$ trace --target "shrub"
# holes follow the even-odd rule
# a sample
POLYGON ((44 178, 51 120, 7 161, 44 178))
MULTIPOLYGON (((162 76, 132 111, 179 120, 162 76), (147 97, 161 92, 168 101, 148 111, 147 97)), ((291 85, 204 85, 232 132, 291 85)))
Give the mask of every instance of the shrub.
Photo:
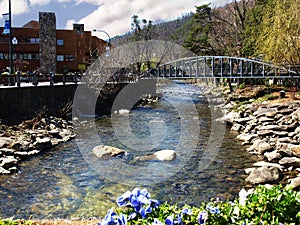
POLYGON ((175 224, 190 225, 198 224, 217 225, 226 225, 230 224, 245 225, 255 224, 270 225, 291 225, 300 223, 300 194, 288 187, 284 188, 280 186, 259 186, 254 190, 247 191, 243 189, 239 192, 239 197, 232 201, 226 201, 212 200, 206 203, 202 203, 200 207, 193 207, 186 205, 181 208, 175 205, 170 205, 167 203, 160 204, 157 200, 150 199, 150 195, 146 189, 140 190, 136 188, 131 192, 127 192, 118 198, 117 202, 119 207, 115 212, 111 208, 107 214, 99 225, 118 225, 133 224, 146 225, 150 224, 155 225, 171 225, 175 224))

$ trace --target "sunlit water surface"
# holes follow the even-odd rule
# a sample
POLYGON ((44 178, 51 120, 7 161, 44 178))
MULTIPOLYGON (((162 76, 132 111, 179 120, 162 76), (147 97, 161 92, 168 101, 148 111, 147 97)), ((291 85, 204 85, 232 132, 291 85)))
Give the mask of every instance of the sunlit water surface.
MULTIPOLYGON (((21 173, 0 177, 0 216, 4 217, 25 218, 61 218, 103 216, 109 208, 116 205, 116 198, 129 189, 135 188, 111 181, 108 177, 99 174, 84 160, 75 140, 73 140, 20 164, 21 173)), ((211 134, 211 112, 205 97, 200 90, 190 85, 178 84, 174 83, 160 89, 162 100, 149 108, 141 107, 131 111, 130 116, 130 125, 134 134, 138 136, 149 135, 149 121, 154 118, 164 120, 166 127, 166 135, 155 150, 166 149, 175 149, 179 139, 180 131, 180 117, 175 107, 170 104, 170 100, 185 105, 188 96, 193 99, 199 114, 200 132, 197 148, 191 154, 189 159, 184 165, 178 166, 178 171, 160 182, 154 182, 146 187, 151 194, 153 198, 171 203, 200 205, 201 201, 206 201, 213 197, 228 198, 233 198, 244 184, 244 169, 248 167, 254 162, 255 158, 247 153, 244 148, 235 138, 235 134, 230 133, 228 127, 217 155, 206 169, 199 168, 198 162, 203 160, 203 152, 207 145, 207 141, 211 134)), ((123 144, 115 137, 109 116, 104 116, 97 121, 97 134, 104 144, 124 148, 123 144)), ((126 163, 130 163, 133 158, 143 154, 139 151, 130 150, 125 148, 130 153, 121 159, 126 163)), ((94 143, 86 143, 86 148, 92 148, 94 143)), ((134 181, 134 173, 131 177, 134 181)), ((173 163, 174 167, 178 165, 173 163)))

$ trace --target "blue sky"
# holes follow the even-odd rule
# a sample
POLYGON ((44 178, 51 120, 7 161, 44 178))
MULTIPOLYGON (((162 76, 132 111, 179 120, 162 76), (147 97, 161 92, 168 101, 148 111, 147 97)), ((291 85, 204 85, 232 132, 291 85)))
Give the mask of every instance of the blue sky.
MULTIPOLYGON (((38 20, 38 11, 51 12, 55 12, 57 23, 57 29, 72 29, 73 23, 83 23, 85 26, 85 30, 91 30, 95 29, 104 30, 109 33, 111 37, 125 33, 130 31, 131 17, 136 14, 141 18, 154 21, 167 20, 174 19, 188 12, 195 11, 195 7, 210 2, 217 5, 227 2, 231 0, 11 0, 12 10, 12 23, 14 27, 19 27, 25 24, 31 20, 38 20)), ((8 12, 8 0, 0 0, 0 13, 3 14, 8 12)), ((0 26, 4 26, 4 22, 2 16, 0 16, 0 26)), ((107 36, 99 33, 98 36, 103 39, 107 39, 107 36)))

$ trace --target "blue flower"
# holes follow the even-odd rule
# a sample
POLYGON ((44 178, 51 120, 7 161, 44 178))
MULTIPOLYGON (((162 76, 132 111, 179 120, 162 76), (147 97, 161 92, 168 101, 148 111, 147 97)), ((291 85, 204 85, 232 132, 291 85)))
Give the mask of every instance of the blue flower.
POLYGON ((174 221, 172 216, 168 216, 165 221, 166 225, 174 225, 174 221))
MULTIPOLYGON (((150 193, 145 189, 140 190, 139 188, 135 188, 131 191, 133 192, 128 191, 126 192, 116 200, 119 206, 129 206, 133 207, 136 213, 141 214, 142 218, 146 218, 146 214, 153 212, 151 207, 157 207, 159 204, 158 200, 150 199, 150 193)), ((128 220, 130 220, 136 217, 136 214, 134 214, 129 216, 128 220)))
POLYGON ((184 208, 182 211, 183 214, 190 215, 192 214, 192 210, 190 209, 184 208))
POLYGON ((136 212, 133 212, 129 215, 128 220, 132 220, 133 219, 137 216, 136 212))
POLYGON ((117 202, 118 206, 120 206, 120 207, 128 203, 128 201, 132 194, 130 191, 126 191, 128 192, 125 192, 122 196, 118 197, 117 202))
POLYGON ((152 225, 165 225, 163 223, 156 218, 155 218, 153 223, 152 221, 152 225))
POLYGON ((199 224, 205 224, 205 223, 208 219, 208 213, 205 211, 201 211, 203 212, 200 212, 197 218, 199 224))
POLYGON ((117 220, 118 221, 118 225, 127 225, 127 220, 126 216, 127 215, 121 214, 117 220))
POLYGON ((214 207, 209 205, 205 208, 208 210, 212 213, 215 214, 219 214, 220 212, 220 210, 216 207, 214 207))
POLYGON ((141 208, 139 212, 139 214, 143 217, 141 218, 146 218, 146 214, 153 212, 152 211, 152 210, 151 206, 146 207, 148 208, 141 208))
POLYGON ((155 206, 155 208, 159 206, 160 205, 159 201, 154 199, 150 199, 151 205, 153 205, 154 208, 155 206))
POLYGON ((100 224, 101 225, 115 225, 114 216, 115 218, 116 214, 117 213, 113 212, 113 208, 109 209, 106 215, 100 224))

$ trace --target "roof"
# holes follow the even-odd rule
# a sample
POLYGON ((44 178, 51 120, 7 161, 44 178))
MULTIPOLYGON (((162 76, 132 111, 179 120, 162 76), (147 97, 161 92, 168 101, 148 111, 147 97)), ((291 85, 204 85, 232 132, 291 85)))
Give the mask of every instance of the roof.
POLYGON ((31 21, 22 26, 22 28, 30 28, 39 29, 39 22, 34 20, 31 20, 31 21))

